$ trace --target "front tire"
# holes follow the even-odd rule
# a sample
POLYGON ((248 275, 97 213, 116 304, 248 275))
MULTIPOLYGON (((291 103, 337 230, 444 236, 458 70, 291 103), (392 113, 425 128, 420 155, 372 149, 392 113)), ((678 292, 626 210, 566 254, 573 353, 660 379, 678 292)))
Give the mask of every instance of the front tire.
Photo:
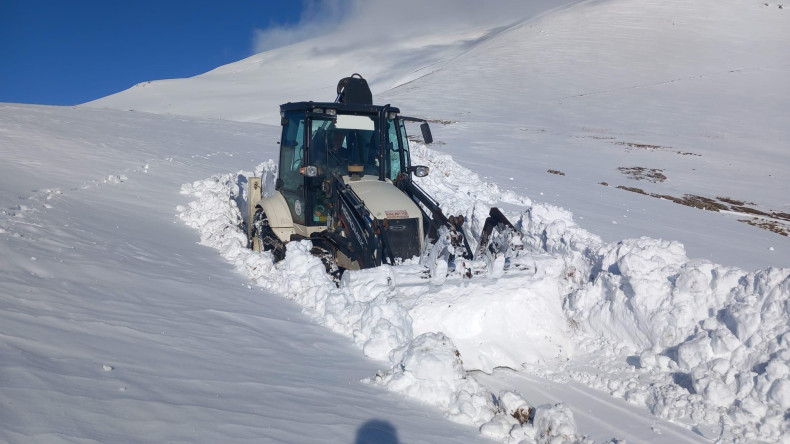
POLYGON ((273 254, 276 263, 285 258, 285 245, 276 235, 270 226, 268 219, 262 208, 258 205, 252 219, 251 238, 251 243, 250 247, 255 251, 269 251, 273 254))

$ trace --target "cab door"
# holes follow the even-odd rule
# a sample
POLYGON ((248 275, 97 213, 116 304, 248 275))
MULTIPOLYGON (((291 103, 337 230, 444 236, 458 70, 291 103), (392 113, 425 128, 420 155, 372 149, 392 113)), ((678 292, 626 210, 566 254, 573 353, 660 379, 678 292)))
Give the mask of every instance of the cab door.
POLYGON ((300 168, 305 166, 305 146, 304 142, 305 128, 305 112, 291 112, 284 115, 280 151, 279 176, 277 184, 278 190, 286 200, 294 223, 304 225, 306 208, 305 193, 305 177, 300 173, 300 168))

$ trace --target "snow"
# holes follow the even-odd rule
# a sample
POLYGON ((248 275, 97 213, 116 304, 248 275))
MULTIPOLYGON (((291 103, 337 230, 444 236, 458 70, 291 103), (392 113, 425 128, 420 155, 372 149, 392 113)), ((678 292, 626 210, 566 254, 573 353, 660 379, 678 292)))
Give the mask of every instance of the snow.
POLYGON ((476 430, 444 421, 439 412, 358 381, 376 374, 381 364, 365 358, 347 339, 311 322, 294 304, 273 293, 255 288, 212 250, 197 244, 198 236, 178 219, 175 208, 190 201, 179 193, 181 185, 220 170, 231 170, 257 161, 263 140, 274 146, 280 131, 266 126, 100 110, 2 104, 0 108, 0 129, 14 128, 14 136, 0 135, 4 158, 13 162, 0 162, 3 194, 0 204, 0 252, 0 374, 0 442, 291 442, 352 441, 371 434, 368 424, 385 424, 404 442, 483 442, 476 430), (127 175, 123 183, 103 182, 110 175, 127 175), (36 164, 35 175, 24 166, 36 164))
MULTIPOLYGON (((682 241, 690 256, 753 271, 771 266, 790 266, 790 239, 738 221, 753 217, 744 212, 706 213, 664 199, 644 197, 615 187, 635 187, 656 195, 720 197, 755 203, 759 211, 789 212, 785 191, 790 183, 786 105, 790 92, 787 82, 786 46, 790 25, 786 9, 755 0, 700 1, 610 0, 599 2, 524 2, 504 18, 478 10, 479 23, 458 28, 410 25, 411 20, 400 23, 401 40, 358 39, 352 31, 323 37, 260 54, 189 79, 154 82, 87 104, 94 106, 278 124, 278 104, 301 100, 333 100, 337 80, 358 71, 370 81, 376 102, 397 104, 407 114, 434 119, 433 132, 456 161, 503 188, 572 210, 588 229, 610 242, 641 236, 682 241), (618 168, 661 169, 667 180, 655 183, 626 176, 618 168), (420 51, 400 46, 403 41, 425 41, 420 51), (428 45, 436 35, 447 45, 428 45), (561 171, 565 176, 546 173, 549 169, 561 171)), ((352 22, 346 29, 359 29, 360 22, 352 22)))
MULTIPOLYGON (((601 365, 591 382, 587 373, 570 371, 568 376, 647 407, 664 418, 711 424, 724 422, 720 437, 777 439, 788 431, 783 423, 789 352, 779 339, 790 332, 790 312, 775 303, 762 313, 754 311, 766 303, 735 304, 747 294, 784 301, 790 297, 790 269, 769 269, 754 273, 687 258, 682 243, 643 238, 608 244, 575 225, 569 212, 542 204, 530 204, 512 217, 521 226, 530 251, 524 259, 533 268, 498 279, 449 280, 439 288, 415 284, 411 264, 346 273, 338 289, 324 272, 321 261, 310 255, 310 242, 289 243, 285 261, 273 265, 270 253, 257 254, 246 249, 237 204, 240 172, 185 185, 182 191, 200 198, 181 213, 186 222, 201 229, 203 243, 215 247, 256 281, 300 303, 322 323, 353 338, 366 356, 391 362, 391 369, 375 378, 379 384, 439 408, 451 420, 480 427, 486 435, 501 439, 535 435, 535 430, 502 431, 493 393, 489 393, 467 372, 571 360, 576 352, 590 353, 592 349, 616 363, 623 353, 639 354, 639 371, 674 383, 664 393, 650 395, 653 385, 601 365), (690 379, 684 391, 674 380, 682 377, 690 379), (750 419, 748 423, 726 423, 739 416, 750 419), (762 375, 752 370, 763 362, 767 365, 762 375), (768 408, 756 411, 750 406, 758 403, 768 408), (611 342, 602 346, 595 343, 603 339, 611 342)), ((474 223, 476 210, 485 212, 487 200, 499 195, 513 207, 530 200, 510 193, 499 193, 495 186, 485 183, 444 154, 434 164, 425 146, 414 146, 413 159, 431 167, 434 173, 421 181, 431 195, 452 194, 452 208, 474 223)), ((275 165, 271 161, 258 168, 264 178, 274 177, 275 165)), ((561 411, 554 416, 571 418, 568 427, 574 427, 572 418, 561 411)))
POLYGON ((333 34, 259 54, 193 78, 150 82, 84 106, 63 108, 0 104, 0 315, 0 441, 16 442, 188 441, 193 442, 311 442, 316 441, 497 442, 785 442, 790 438, 790 239, 738 220, 753 217, 740 208, 713 213, 616 188, 619 184, 666 196, 724 197, 765 212, 788 212, 787 63, 788 16, 777 5, 754 1, 537 1, 480 15, 473 23, 447 15, 437 27, 404 20, 395 40, 358 42, 355 34, 377 8, 370 4, 333 34), (284 261, 249 250, 241 224, 246 209, 246 176, 262 176, 265 193, 273 193, 279 132, 276 106, 290 100, 331 100, 337 79, 356 71, 369 78, 377 101, 432 120, 435 144, 411 143, 412 163, 430 166, 431 174, 417 180, 451 214, 464 216, 471 237, 477 236, 491 206, 498 206, 521 232, 525 249, 504 276, 449 277, 441 284, 424 279, 417 263, 345 273, 337 287, 305 241, 289 243, 284 261), (639 168, 665 176, 638 177, 639 168))

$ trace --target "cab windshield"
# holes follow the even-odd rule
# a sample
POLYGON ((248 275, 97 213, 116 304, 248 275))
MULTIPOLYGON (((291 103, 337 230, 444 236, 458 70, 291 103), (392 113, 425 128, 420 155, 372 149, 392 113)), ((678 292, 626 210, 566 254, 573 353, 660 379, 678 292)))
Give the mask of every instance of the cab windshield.
POLYGON ((405 132, 402 123, 395 119, 387 119, 384 137, 385 148, 382 162, 380 148, 381 139, 378 119, 371 115, 349 115, 339 114, 336 120, 313 118, 310 131, 310 140, 311 162, 327 175, 338 173, 344 176, 349 174, 349 165, 357 165, 362 167, 364 175, 379 176, 383 167, 385 177, 393 181, 408 163, 405 132))

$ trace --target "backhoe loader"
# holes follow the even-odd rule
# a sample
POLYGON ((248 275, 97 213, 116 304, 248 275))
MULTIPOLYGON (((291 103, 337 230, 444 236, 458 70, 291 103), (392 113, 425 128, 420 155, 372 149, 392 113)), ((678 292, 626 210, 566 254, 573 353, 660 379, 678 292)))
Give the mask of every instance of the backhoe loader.
POLYGON ((508 266, 508 259, 521 245, 519 232, 497 208, 492 208, 473 251, 465 233, 463 216, 445 216, 438 203, 413 180, 430 174, 428 167, 412 164, 406 130, 407 122, 420 124, 423 141, 428 145, 433 139, 428 122, 423 119, 402 116, 399 108, 389 105, 374 105, 368 84, 358 73, 339 81, 335 102, 290 102, 280 106, 282 132, 280 144, 279 166, 273 195, 262 197, 260 178, 249 178, 249 212, 247 223, 249 246, 257 251, 270 251, 276 260, 284 259, 286 251, 285 244, 291 241, 311 240, 314 254, 323 260, 328 272, 338 280, 343 271, 375 267, 383 264, 396 265, 406 261, 417 262, 425 267, 426 277, 437 283, 443 282, 448 273, 456 272, 467 278, 484 270, 490 275, 499 276, 508 266))

